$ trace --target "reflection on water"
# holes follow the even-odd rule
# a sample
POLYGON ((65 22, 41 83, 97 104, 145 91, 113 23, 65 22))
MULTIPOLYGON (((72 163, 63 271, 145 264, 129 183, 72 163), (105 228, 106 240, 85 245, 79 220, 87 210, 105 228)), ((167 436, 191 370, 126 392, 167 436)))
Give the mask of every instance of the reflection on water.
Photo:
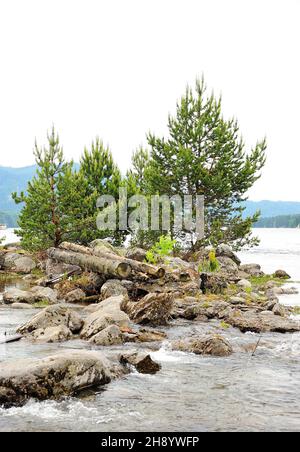
MULTIPOLYGON (((300 348, 300 334, 288 335, 265 334, 255 356, 251 358, 251 351, 257 343, 258 336, 252 333, 244 334, 231 328, 224 333, 230 340, 236 351, 230 358, 202 357, 190 354, 169 351, 167 342, 159 351, 153 352, 153 358, 162 363, 162 371, 152 377, 134 373, 108 385, 94 396, 69 399, 59 402, 50 401, 38 402, 30 401, 25 407, 6 410, 0 409, 0 431, 74 431, 78 430, 87 431, 300 431, 300 370, 299 366, 300 348), (247 347, 249 353, 241 352, 241 347, 247 347)), ((300 231, 265 230, 258 231, 262 238, 261 249, 242 254, 244 262, 260 262, 265 271, 273 272, 279 268, 286 269, 294 279, 300 280, 300 231)), ((58 348, 56 344, 39 346, 16 342, 6 349, 5 357, 0 351, 0 359, 12 359, 18 356, 43 356, 58 348)), ((166 330, 170 339, 203 332, 203 328, 214 330, 214 324, 204 325, 196 322, 191 325, 183 321, 166 330)), ((33 314, 26 310, 17 312, 7 308, 0 308, 0 328, 4 325, 15 327, 33 314)), ((82 347, 83 343, 77 341, 60 345, 62 347, 82 347)), ((293 302, 300 304, 298 295, 293 302)))

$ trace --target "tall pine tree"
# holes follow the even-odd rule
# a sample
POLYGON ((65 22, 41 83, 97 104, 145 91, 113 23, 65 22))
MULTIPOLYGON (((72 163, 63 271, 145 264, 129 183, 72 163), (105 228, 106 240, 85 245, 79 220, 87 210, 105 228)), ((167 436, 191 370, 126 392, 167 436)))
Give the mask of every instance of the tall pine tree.
MULTIPOLYGON (((221 242, 225 242, 239 248, 246 244, 250 245, 256 243, 256 239, 251 237, 251 229, 253 224, 258 218, 259 214, 243 219, 243 203, 247 198, 247 192, 260 176, 260 172, 265 163, 266 140, 261 141, 249 152, 245 152, 245 144, 240 136, 238 123, 235 119, 225 120, 221 111, 221 98, 216 98, 213 93, 208 96, 205 84, 203 79, 196 81, 195 90, 187 86, 185 94, 177 105, 175 116, 169 116, 168 124, 169 134, 168 138, 160 138, 152 134, 148 134, 148 142, 151 147, 151 159, 146 171, 147 191, 152 194, 183 195, 203 195, 205 199, 205 240, 192 245, 196 247, 208 243, 215 245, 221 242)), ((187 234, 180 237, 187 240, 187 234)))
POLYGON ((32 250, 42 250, 52 246, 57 246, 63 241, 74 237, 78 232, 78 227, 82 221, 82 198, 84 194, 82 190, 83 186, 82 180, 73 172, 73 162, 67 163, 64 157, 63 150, 60 144, 59 138, 53 126, 51 133, 47 135, 48 141, 48 147, 39 148, 36 142, 34 151, 37 167, 37 171, 36 175, 28 184, 26 193, 22 192, 19 196, 16 192, 12 195, 16 203, 24 203, 18 222, 19 228, 17 233, 21 238, 22 246, 27 249, 32 250))

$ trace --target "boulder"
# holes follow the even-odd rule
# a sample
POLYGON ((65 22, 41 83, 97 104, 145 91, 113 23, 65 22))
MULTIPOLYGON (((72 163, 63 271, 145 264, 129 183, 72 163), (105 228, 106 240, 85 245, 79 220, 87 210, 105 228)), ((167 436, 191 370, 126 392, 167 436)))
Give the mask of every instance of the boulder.
POLYGON ((242 263, 241 262, 237 255, 235 254, 230 246, 225 244, 222 244, 218 246, 216 250, 216 255, 218 258, 221 257, 225 257, 229 258, 236 263, 237 267, 238 266, 242 263))
POLYGON ((89 341, 91 343, 101 346, 106 346, 119 345, 123 343, 124 343, 124 338, 122 333, 120 329, 117 325, 110 325, 92 337, 89 341))
POLYGON ((209 319, 217 318, 222 319, 226 313, 226 311, 230 308, 230 304, 226 302, 221 301, 219 302, 214 302, 210 303, 206 302, 198 303, 195 305, 187 308, 184 312, 182 316, 183 317, 189 320, 193 320, 200 317, 205 317, 209 319))
POLYGON ((241 265, 240 268, 241 271, 250 276, 259 277, 264 276, 264 272, 261 270, 261 266, 257 264, 247 264, 245 265, 241 265))
POLYGON ((11 288, 4 292, 3 296, 3 300, 4 304, 23 303, 32 304, 42 302, 46 302, 50 304, 57 304, 57 292, 51 288, 47 288, 39 286, 35 286, 28 291, 24 291, 16 288, 11 288))
POLYGON ((34 297, 32 293, 28 291, 24 291, 16 288, 11 288, 4 292, 3 295, 3 303, 6 304, 25 303, 29 304, 33 304, 35 301, 34 297))
POLYGON ((60 325, 58 326, 48 327, 44 329, 40 328, 36 330, 31 334, 30 339, 34 340, 34 341, 42 343, 46 343, 61 342, 66 341, 72 338, 72 333, 69 328, 64 325, 60 325))
POLYGON ((81 332, 81 337, 84 339, 90 339, 104 329, 111 325, 116 325, 120 327, 128 328, 130 320, 128 316, 121 309, 121 305, 124 300, 123 296, 109 298, 98 305, 97 306, 97 310, 88 316, 85 321, 83 328, 81 332))
POLYGON ((230 303, 234 305, 245 304, 245 299, 243 297, 235 296, 236 297, 231 297, 230 299, 230 303))
POLYGON ((281 279, 291 279, 290 275, 285 271, 283 270, 277 270, 274 274, 275 277, 281 279))
POLYGON ((79 288, 68 293, 65 297, 65 301, 68 303, 74 303, 82 301, 86 296, 84 292, 79 288))
POLYGON ((147 252, 144 249, 140 248, 131 248, 127 250, 125 257, 129 259, 135 260, 140 262, 144 262, 146 260, 146 256, 147 252))
POLYGON ((15 405, 22 405, 31 398, 41 400, 56 399, 77 394, 80 390, 105 384, 111 382, 111 375, 108 362, 99 352, 87 351, 74 351, 70 350, 51 356, 45 358, 25 359, 10 361, 1 363, 0 376, 0 405, 7 407, 15 405))
MULTIPOLYGON (((272 292, 276 295, 297 295, 299 292, 297 288, 293 287, 274 287, 272 290, 272 292)), ((268 293, 270 293, 269 291, 268 293)))
POLYGON ((154 374, 158 372, 161 368, 159 364, 152 360, 151 356, 149 354, 136 352, 132 353, 131 352, 120 355, 120 362, 123 364, 133 366, 139 373, 146 374, 154 374))
POLYGON ((19 334, 29 334, 36 330, 40 329, 44 329, 55 326, 59 326, 63 325, 70 329, 72 333, 76 334, 80 331, 83 325, 83 321, 78 313, 66 307, 57 305, 55 306, 50 306, 40 312, 18 329, 19 334))
POLYGON ((287 312, 286 308, 282 305, 279 304, 281 303, 276 303, 272 310, 273 314, 276 315, 283 317, 285 317, 287 316, 287 312))
POLYGON ((166 325, 171 318, 172 311, 173 307, 173 295, 168 293, 150 293, 137 302, 132 302, 126 299, 122 304, 122 308, 129 316, 131 320, 138 324, 149 324, 154 326, 159 325, 166 325))
POLYGON ((126 288, 121 284, 121 281, 117 280, 108 280, 101 288, 101 293, 102 299, 106 299, 111 297, 120 296, 120 295, 125 297, 128 296, 128 292, 126 288))
POLYGON ((234 327, 239 328, 243 333, 250 332, 259 333, 264 332, 287 333, 292 333, 300 331, 300 323, 292 320, 289 318, 284 318, 280 316, 276 315, 272 312, 268 311, 261 312, 249 311, 244 312, 237 310, 232 310, 225 318, 226 322, 234 327))
POLYGON ((3 253, 2 255, 1 262, 1 266, 4 270, 8 270, 12 271, 15 265, 15 262, 22 257, 21 255, 17 253, 12 252, 10 253, 3 253))
POLYGON ((234 260, 226 256, 221 256, 217 258, 220 265, 221 271, 228 273, 237 273, 239 269, 237 264, 236 264, 234 260))
POLYGON ((32 258, 25 256, 23 257, 19 257, 19 259, 16 259, 14 263, 14 265, 12 269, 17 273, 28 274, 32 272, 36 267, 36 263, 35 262, 32 258))
POLYGON ((46 301, 50 304, 55 304, 58 302, 57 295, 57 291, 52 289, 48 287, 34 286, 36 287, 31 288, 30 292, 33 294, 35 303, 46 301))
POLYGON ((251 289, 252 287, 252 286, 251 282, 245 279, 240 279, 242 280, 238 281, 237 286, 245 290, 246 289, 251 289))
POLYGON ((201 355, 210 355, 219 357, 223 357, 230 356, 233 352, 232 346, 226 339, 221 336, 217 335, 206 336, 184 340, 176 341, 172 343, 172 348, 176 350, 193 353, 201 355))

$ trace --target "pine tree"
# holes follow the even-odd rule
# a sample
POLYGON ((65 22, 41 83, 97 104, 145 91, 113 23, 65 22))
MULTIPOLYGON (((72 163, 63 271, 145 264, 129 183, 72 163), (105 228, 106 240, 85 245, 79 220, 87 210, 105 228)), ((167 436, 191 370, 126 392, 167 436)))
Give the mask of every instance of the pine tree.
POLYGON ((148 142, 151 147, 151 159, 146 171, 147 191, 152 194, 183 195, 204 195, 206 208, 205 213, 206 228, 204 241, 192 245, 197 246, 207 243, 217 244, 221 242, 227 242, 239 248, 246 244, 250 245, 256 243, 256 239, 251 237, 251 230, 253 223, 259 218, 259 214, 243 219, 243 203, 247 198, 247 192, 260 176, 260 172, 265 163, 266 140, 261 141, 249 152, 245 152, 245 144, 240 136, 238 123, 235 119, 225 120, 222 115, 221 108, 221 98, 216 98, 212 92, 209 96, 203 79, 196 81, 195 90, 187 86, 185 94, 177 105, 175 117, 169 116, 168 122, 169 136, 165 138, 159 138, 152 134, 148 134, 148 142))
POLYGON ((119 188, 124 185, 120 170, 114 161, 113 156, 109 148, 104 146, 103 142, 97 137, 91 146, 91 150, 85 149, 80 162, 80 176, 85 180, 86 192, 86 214, 90 221, 90 225, 89 229, 85 231, 86 238, 81 237, 82 242, 90 241, 99 238, 111 238, 116 245, 121 245, 127 234, 125 231, 100 231, 97 229, 96 220, 98 214, 97 205, 97 199, 103 195, 112 195, 118 204, 119 198, 119 188))
POLYGON ((60 144, 59 138, 53 126, 51 133, 47 135, 48 143, 48 147, 41 148, 35 143, 34 153, 37 166, 37 171, 36 175, 28 184, 26 193, 22 192, 19 196, 16 192, 12 195, 16 203, 25 203, 21 211, 18 222, 19 228, 17 233, 21 238, 22 246, 27 249, 32 250, 43 250, 52 246, 58 246, 62 241, 67 240, 78 230, 79 217, 78 212, 81 208, 81 203, 83 194, 82 189, 82 185, 73 171, 73 162, 67 163, 64 157, 63 150, 60 144), (77 205, 77 211, 74 209, 77 205))

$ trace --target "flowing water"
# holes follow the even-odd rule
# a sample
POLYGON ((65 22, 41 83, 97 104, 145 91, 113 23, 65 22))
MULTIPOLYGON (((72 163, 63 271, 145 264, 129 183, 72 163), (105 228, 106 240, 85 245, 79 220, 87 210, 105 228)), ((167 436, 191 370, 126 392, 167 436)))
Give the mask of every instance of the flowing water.
MULTIPOLYGON (((255 334, 242 334, 237 330, 230 329, 225 332, 237 351, 229 358, 202 357, 190 354, 170 351, 167 342, 158 350, 152 352, 153 358, 162 364, 162 371, 153 376, 134 373, 112 383, 95 393, 88 393, 77 399, 69 398, 59 402, 52 401, 40 402, 31 401, 21 408, 0 409, 0 431, 192 431, 300 431, 300 425, 300 334, 289 335, 265 334, 255 356, 251 358, 251 351, 255 348, 258 338, 255 334), (249 353, 240 350, 241 346, 249 348, 249 353)), ((300 230, 256 230, 262 240, 260 247, 254 251, 241 253, 243 261, 261 263, 265 272, 273 272, 280 268, 287 270, 295 282, 300 281, 300 230)), ((22 342, 0 347, 0 361, 23 356, 44 356, 58 349, 58 345, 29 345, 22 342)), ((195 322, 180 321, 172 328, 166 329, 170 339, 204 332, 203 329, 213 330, 218 326, 213 323, 208 325, 195 322)), ((34 311, 17 311, 7 308, 0 308, 0 332, 6 329, 12 329, 33 315, 34 311)), ((80 348, 86 346, 80 340, 59 345, 59 348, 80 348)), ((300 305, 300 295, 282 298, 282 303, 300 305)))

